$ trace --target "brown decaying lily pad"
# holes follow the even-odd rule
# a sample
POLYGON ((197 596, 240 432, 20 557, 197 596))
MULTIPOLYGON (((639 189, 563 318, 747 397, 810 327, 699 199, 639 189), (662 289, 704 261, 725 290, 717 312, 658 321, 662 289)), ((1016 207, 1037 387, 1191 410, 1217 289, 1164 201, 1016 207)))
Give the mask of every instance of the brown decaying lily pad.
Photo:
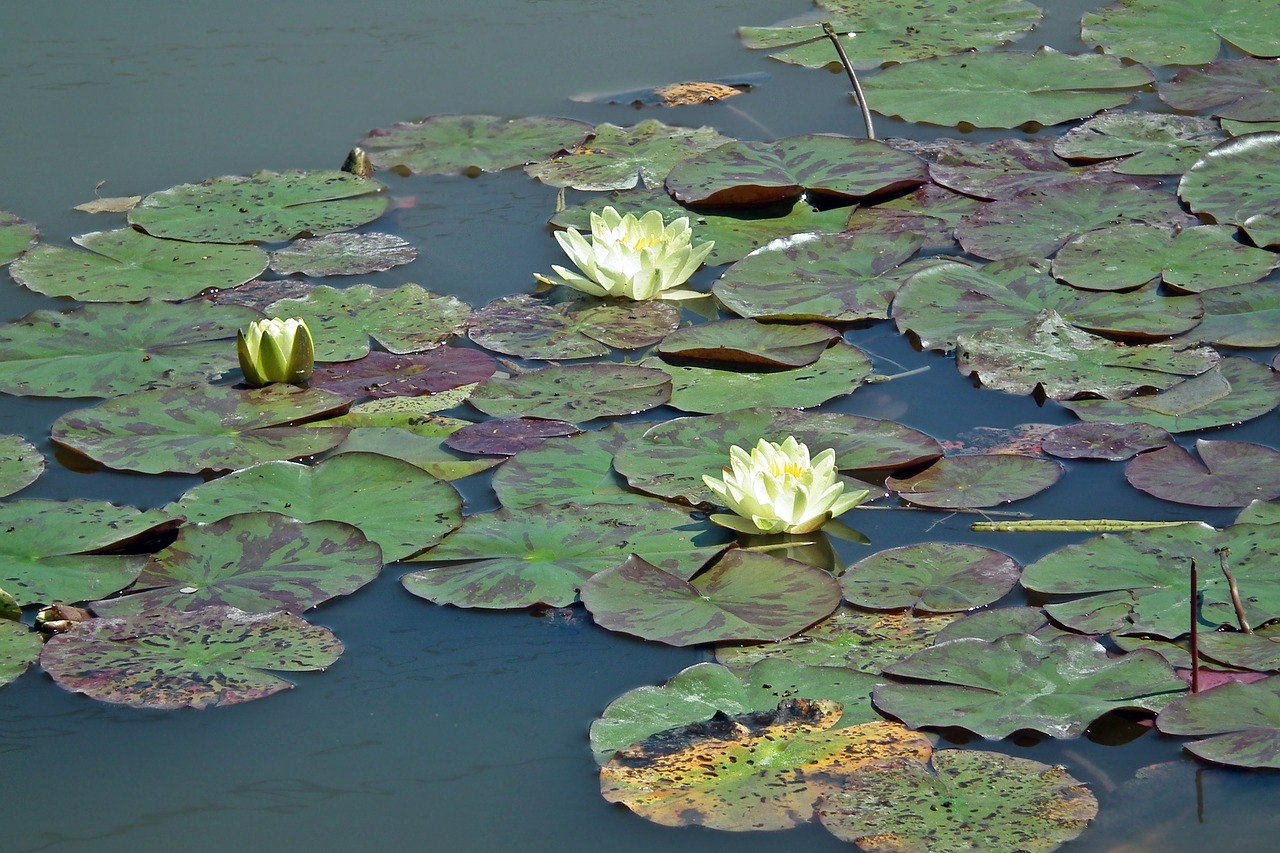
POLYGON ((1117 424, 1101 422, 1086 422, 1068 425, 1054 430, 1042 440, 1041 447, 1044 452, 1061 458, 1076 459, 1099 459, 1113 461, 1123 461, 1145 451, 1165 446, 1173 442, 1173 438, 1165 429, 1145 424, 1117 424))

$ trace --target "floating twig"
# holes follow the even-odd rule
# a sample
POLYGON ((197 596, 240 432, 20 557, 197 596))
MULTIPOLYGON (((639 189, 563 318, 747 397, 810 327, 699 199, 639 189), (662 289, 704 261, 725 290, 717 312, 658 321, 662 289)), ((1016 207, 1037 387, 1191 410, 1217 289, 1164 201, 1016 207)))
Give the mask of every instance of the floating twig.
POLYGON ((829 22, 823 22, 821 26, 825 35, 833 44, 846 73, 853 87, 855 99, 860 107, 868 139, 872 140, 876 139, 869 109, 862 88, 849 60, 839 40, 839 36, 829 22))
POLYGON ((1240 597, 1237 583, 1228 566, 1227 559, 1230 555, 1230 548, 1224 546, 1214 549, 1220 560, 1220 567, 1228 583, 1231 598, 1241 632, 1252 635, 1253 631, 1248 622, 1242 601, 1240 597))
POLYGON ((885 375, 875 374, 869 377, 865 380, 865 384, 876 384, 888 382, 924 373, 930 370, 932 366, 927 365, 891 375, 885 375))
POLYGON ((1134 531, 1182 525, 1188 522, 1158 521, 1135 521, 1108 519, 1035 519, 1026 521, 1000 522, 975 522, 970 527, 974 532, 1027 533, 1089 533, 1134 531))

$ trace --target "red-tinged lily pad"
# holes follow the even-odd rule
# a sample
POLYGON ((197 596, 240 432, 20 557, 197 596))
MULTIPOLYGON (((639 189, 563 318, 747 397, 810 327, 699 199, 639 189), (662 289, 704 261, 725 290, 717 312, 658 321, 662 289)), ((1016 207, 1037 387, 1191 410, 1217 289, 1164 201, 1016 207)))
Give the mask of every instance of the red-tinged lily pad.
POLYGON ((1216 222, 1240 225, 1258 247, 1280 246, 1280 132, 1266 132, 1237 137, 1214 148, 1184 174, 1179 184, 1178 194, 1194 211, 1212 216, 1216 222))
POLYGON ((337 446, 346 436, 345 431, 295 425, 344 409, 349 400, 326 392, 276 384, 245 391, 220 386, 194 385, 145 391, 111 399, 96 407, 72 411, 56 419, 51 431, 52 441, 112 468, 150 473, 187 472, 241 468, 257 462, 314 455, 337 446))
POLYGON ((500 503, 507 508, 516 508, 568 503, 628 503, 647 499, 627 489, 625 481, 613 470, 613 456, 630 441, 638 438, 651 426, 648 422, 628 425, 611 424, 602 429, 563 438, 550 439, 537 448, 522 452, 502 465, 493 475, 492 486, 500 503))
POLYGON ((1197 440, 1196 445, 1199 462, 1178 445, 1172 444, 1136 457, 1125 467, 1125 478, 1133 486, 1160 499, 1197 506, 1223 507, 1244 506, 1255 500, 1267 501, 1280 497, 1280 452, 1265 446, 1243 442, 1197 440))
POLYGON ((263 313, 272 303, 284 299, 298 299, 306 297, 317 286, 304 279, 287 279, 267 280, 257 279, 234 289, 209 292, 203 297, 216 305, 234 305, 252 308, 263 313))
POLYGON ((1215 368, 1155 394, 1131 397, 1121 401, 1099 400, 1063 401, 1063 405, 1083 420, 1122 423, 1144 423, 1178 433, 1237 423, 1264 415, 1280 405, 1280 377, 1266 366, 1245 358, 1227 357, 1215 368))
POLYGON ((1144 424, 1117 424, 1101 422, 1072 424, 1054 430, 1042 440, 1041 447, 1045 452, 1060 458, 1075 459, 1099 459, 1113 461, 1123 461, 1131 458, 1142 452, 1166 446, 1173 442, 1172 436, 1164 429, 1144 424))
POLYGON ((271 253, 270 266, 273 272, 284 275, 295 273, 310 276, 354 275, 388 270, 414 261, 418 255, 417 249, 404 239, 395 235, 378 233, 339 233, 320 237, 299 239, 288 247, 271 253))
POLYGON ((472 341, 489 350, 530 359, 568 359, 604 356, 613 348, 636 349, 654 344, 679 326, 680 309, 662 300, 649 301, 578 299, 554 304, 532 296, 521 294, 497 299, 471 316, 468 335, 472 341))
POLYGON ((6 497, 25 488, 37 480, 46 467, 45 460, 38 450, 19 435, 0 435, 0 497, 6 497))
POLYGON ((436 603, 478 608, 521 608, 541 604, 563 607, 574 602, 583 583, 594 574, 616 566, 636 554, 682 577, 690 577, 727 545, 731 535, 705 521, 695 519, 689 512, 658 501, 632 502, 625 505, 586 503, 530 507, 471 516, 436 547, 415 558, 412 562, 448 562, 453 564, 414 572, 401 578, 408 592, 436 603))
POLYGON ((507 378, 493 378, 481 384, 467 402, 486 414, 502 417, 533 417, 579 423, 602 417, 613 417, 645 411, 667 402, 671 395, 671 380, 663 371, 640 367, 608 364, 545 367, 507 378))
POLYGON ((526 173, 548 185, 588 191, 624 190, 633 188, 642 181, 647 188, 660 188, 665 177, 678 162, 731 141, 710 127, 692 128, 675 127, 650 119, 628 128, 605 123, 596 127, 591 137, 571 150, 525 167, 526 173))
POLYGON ((823 798, 818 810, 820 823, 840 840, 856 844, 861 850, 894 853, 909 851, 1018 851, 1024 853, 1051 851, 1080 835, 1098 812, 1098 801, 1087 787, 1061 767, 992 752, 950 749, 933 753, 932 770, 918 762, 900 759, 874 764, 847 776, 842 787, 823 798))
POLYGON ((1157 728, 1167 734, 1208 738, 1185 745, 1185 749, 1203 759, 1217 763, 1240 767, 1280 769, 1280 676, 1274 676, 1254 684, 1228 684, 1214 690, 1188 695, 1169 705, 1157 718, 1157 728))
POLYGON ((801 367, 812 364, 831 346, 841 338, 840 333, 832 328, 816 323, 793 325, 759 323, 751 320, 722 320, 687 327, 674 331, 663 339, 658 348, 660 354, 672 361, 690 361, 753 368, 774 368, 801 367))
POLYGON ((233 288, 252 280, 267 268, 267 254, 255 246, 221 245, 213 246, 161 239, 128 228, 106 232, 93 232, 73 239, 86 252, 42 244, 31 249, 9 267, 14 280, 33 291, 52 296, 68 296, 83 302, 135 301, 145 299, 182 300, 212 288, 233 288))
POLYGON ((1054 153, 1070 161, 1089 163, 1121 158, 1115 165, 1117 173, 1132 175, 1166 175, 1181 174, 1208 150, 1224 140, 1224 135, 1215 122, 1204 117, 1143 112, 1119 111, 1099 115, 1066 133, 1054 143, 1054 153))
POLYGON ((272 304, 265 313, 278 318, 300 318, 306 321, 313 338, 316 361, 347 361, 362 358, 370 352, 370 336, 391 353, 401 354, 419 352, 440 346, 448 337, 463 334, 471 308, 454 297, 436 295, 418 285, 410 283, 391 290, 364 284, 342 289, 320 286, 301 299, 284 299, 272 304))
MULTIPOLYGON (((374 351, 360 359, 319 367, 312 376, 310 387, 355 399, 433 395, 481 382, 490 377, 498 370, 497 362, 486 354, 474 349, 444 346, 424 353, 403 355, 374 351)), ((450 399, 450 406, 462 401, 450 399)))
POLYGON ((39 634, 30 630, 18 621, 0 618, 0 686, 6 685, 22 675, 40 656, 43 644, 39 634))
POLYGON ((122 597, 100 600, 89 605, 100 616, 132 615, 159 608, 191 612, 212 606, 229 606, 253 613, 281 610, 299 614, 337 596, 349 594, 375 578, 382 567, 381 550, 352 525, 333 521, 304 522, 273 512, 249 512, 206 524, 189 524, 180 529, 177 540, 153 556, 135 583, 136 591, 122 597))
POLYGON ((719 645, 715 651, 717 661, 741 675, 762 661, 779 659, 802 665, 850 670, 878 677, 885 666, 905 659, 920 650, 934 644, 936 638, 958 619, 952 615, 876 612, 858 610, 842 605, 833 614, 793 637, 776 642, 751 645, 719 645))
POLYGON ((1280 36, 1275 7, 1266 0, 1119 0, 1099 10, 1086 13, 1081 20, 1081 38, 1087 43, 1100 45, 1103 51, 1150 65, 1198 65, 1211 62, 1218 57, 1224 41, 1234 47, 1259 56, 1280 55, 1280 36))
POLYGON ((999 139, 985 144, 951 138, 923 141, 900 139, 888 140, 894 147, 913 153, 926 161, 932 181, 945 188, 982 200, 1009 198, 1026 189, 1076 182, 1086 177, 1102 181, 1112 175, 1112 165, 1086 168, 1072 167, 1054 154, 1052 137, 1029 139, 999 139))
POLYGON ((513 456, 540 446, 548 439, 572 436, 582 432, 575 425, 560 421, 531 418, 500 418, 470 425, 462 428, 445 439, 445 445, 458 451, 483 455, 513 456))
POLYGON ((380 217, 390 203, 383 184, 342 171, 262 171, 250 176, 215 177, 198 184, 184 184, 146 196, 129 214, 129 223, 155 237, 202 243, 273 242, 350 230, 380 217))
MULTIPOLYGON (((1204 69, 1186 69, 1159 87, 1160 98, 1175 109, 1190 111, 1213 109, 1213 115, 1225 119, 1246 122, 1272 122, 1280 120, 1280 61, 1247 58, 1214 61, 1204 69)), ((1245 25, 1255 33, 1263 29, 1252 19, 1245 25)), ((1280 35, 1275 35, 1277 53, 1280 53, 1280 35)), ((1203 61, 1216 60, 1216 54, 1203 61)), ((1239 0, 1224 0, 1228 4, 1239 0)))
POLYGON ((970 335, 957 336, 956 365, 960 373, 977 377, 984 386, 1015 394, 1043 393, 1048 399, 1065 400, 1087 394, 1110 399, 1123 399, 1141 390, 1166 389, 1188 377, 1202 374, 1218 365, 1220 356, 1212 349, 1181 344, 1123 345, 1072 327, 1050 309, 1030 323, 1018 328, 989 329, 970 335))
POLYGON ((408 462, 375 454, 351 453, 336 455, 314 466, 282 461, 261 463, 193 487, 166 510, 191 522, 209 523, 242 513, 259 512, 279 513, 303 522, 340 521, 358 528, 368 540, 378 545, 386 562, 402 559, 435 544, 461 523, 461 498, 454 489, 408 462))
POLYGON ((1078 737, 1095 718, 1118 709, 1160 710, 1186 688, 1162 657, 1146 649, 1112 660, 1103 646, 1088 637, 1064 636, 1047 641, 1031 635, 1011 634, 990 642, 974 639, 958 639, 920 651, 907 660, 887 667, 885 673, 922 682, 885 684, 875 687, 875 706, 914 728, 960 726, 986 738, 1001 739, 1026 728, 1060 738, 1078 737))
POLYGON ((667 826, 699 825, 727 831, 754 831, 786 829, 812 821, 820 798, 840 788, 845 777, 863 766, 895 757, 925 762, 933 750, 928 739, 895 723, 877 722, 835 729, 842 713, 840 703, 825 700, 809 701, 802 698, 783 701, 775 711, 731 716, 720 714, 707 721, 659 733, 619 753, 601 769, 601 793, 607 801, 621 803, 648 820, 667 826))
POLYGON ((943 450, 931 437, 895 422, 848 415, 808 413, 791 409, 759 408, 702 417, 679 418, 652 427, 640 438, 628 443, 618 450, 613 465, 637 490, 694 504, 717 502, 702 480, 703 475, 718 476, 729 461, 729 448, 734 445, 752 448, 762 438, 778 441, 792 435, 816 454, 829 447, 836 451, 836 467, 842 471, 886 471, 918 465, 938 458, 943 450))
POLYGON ((770 243, 733 265, 713 286, 713 294, 726 309, 743 317, 782 320, 822 320, 844 322, 886 318, 892 297, 910 273, 920 268, 919 263, 900 266, 920 249, 924 237, 907 232, 887 235, 873 233, 799 234, 770 243))
POLYGON ((1043 188, 1030 188, 1010 198, 996 201, 983 207, 956 228, 956 237, 967 252, 985 258, 1050 257, 1072 238, 1100 228, 1127 223, 1161 224, 1181 227, 1198 225, 1198 221, 1180 208, 1174 195, 1144 184, 1087 180, 1043 188))
POLYGON ((844 600, 857 606, 875 609, 908 609, 933 613, 946 613, 970 610, 994 603, 1016 586, 1021 571, 1018 563, 1003 553, 977 546, 964 544, 928 542, 888 549, 869 556, 848 567, 840 577, 844 600))
POLYGON ((1180 339, 1233 347, 1264 348, 1280 346, 1280 292, 1274 282, 1265 280, 1237 286, 1216 288, 1200 295, 1205 316, 1199 325, 1182 335, 1180 339))
POLYGON ((894 149, 878 141, 826 134, 812 134, 781 139, 775 142, 731 142, 678 163, 666 177, 666 189, 679 203, 693 205, 757 205, 796 199, 804 193, 841 200, 858 199, 887 194, 921 185, 927 178, 924 164, 912 155, 894 149))
POLYGON ((769 406, 811 408, 856 390, 873 372, 870 359, 857 347, 842 341, 823 351, 814 364, 794 369, 769 372, 750 372, 739 369, 723 369, 694 366, 677 366, 652 358, 641 362, 642 366, 662 371, 671 377, 672 388, 669 404, 683 412, 717 413, 769 406))
POLYGON ((941 509, 952 509, 989 507, 1027 498, 1048 488, 1058 480, 1062 473, 1062 465, 1051 460, 1012 454, 990 454, 942 458, 919 474, 906 479, 891 477, 885 481, 885 487, 911 504, 941 509))
POLYGON ((16 258, 33 245, 38 235, 38 231, 35 226, 25 222, 11 213, 0 210, 0 266, 7 264, 16 258))
POLYGON ((688 580, 634 556, 620 565, 594 575, 583 584, 580 596, 596 623, 607 629, 677 646, 744 640, 779 640, 789 637, 831 614, 840 602, 840 586, 828 572, 801 563, 757 553, 731 550, 714 565, 688 580))
POLYGON ((953 249, 955 245, 954 228, 964 219, 974 214, 984 204, 980 200, 952 191, 934 183, 928 183, 913 192, 879 204, 860 206, 850 217, 846 231, 864 235, 875 235, 884 240, 892 240, 898 235, 906 233, 918 235, 923 241, 923 249, 933 251, 953 249))
POLYGON ((1280 672, 1280 623, 1272 623, 1251 633, 1240 631, 1227 631, 1207 632, 1199 638, 1201 656, 1207 656, 1228 666, 1260 672, 1280 672))
POLYGON ((489 115, 441 115, 374 130, 359 143, 376 167, 399 169, 415 174, 454 174, 466 172, 495 172, 544 159, 557 152, 570 150, 584 141, 593 131, 591 125, 569 119, 549 117, 525 117, 512 119, 489 115))
POLYGON ((252 614, 225 607, 211 607, 189 612, 163 610, 137 616, 92 619, 50 639, 41 655, 41 665, 60 687, 102 701, 152 709, 203 708, 256 700, 290 688, 294 685, 269 671, 318 671, 335 663, 344 647, 328 629, 310 625, 295 615, 281 612, 252 614))

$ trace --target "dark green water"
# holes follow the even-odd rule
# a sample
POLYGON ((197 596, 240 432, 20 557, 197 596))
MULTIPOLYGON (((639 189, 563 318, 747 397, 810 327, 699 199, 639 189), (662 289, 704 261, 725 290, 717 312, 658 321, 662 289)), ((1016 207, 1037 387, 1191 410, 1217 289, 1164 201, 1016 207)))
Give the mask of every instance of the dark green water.
MULTIPOLYGON (((64 693, 36 670, 0 691, 0 759, 7 824, 0 851, 342 849, 807 851, 848 849, 816 826, 772 835, 658 828, 600 799, 586 728, 608 702, 631 687, 663 681, 706 654, 642 643, 596 629, 579 612, 536 618, 524 613, 475 613, 429 605, 404 593, 393 565, 365 591, 309 614, 343 638, 348 652, 329 673, 300 676, 298 689, 259 703, 200 713, 149 713, 116 708, 64 693)), ((783 66, 741 49, 732 34, 738 24, 768 24, 803 11, 803 0, 725 2, 530 0, 317 3, 0 1, 0 149, 5 165, 0 207, 39 225, 49 243, 118 222, 71 212, 105 179, 104 196, 139 194, 215 175, 290 168, 333 168, 369 128, 437 113, 554 114, 625 124, 652 117, 750 139, 810 132, 860 132, 840 77, 783 66), (767 86, 729 103, 675 111, 569 102, 572 95, 763 70, 774 74, 767 86)), ((984 745, 1066 766, 1101 799, 1101 818, 1069 850, 1202 850, 1228 842, 1237 851, 1274 849, 1280 777, 1210 768, 1184 756, 1175 740, 1118 726, 1076 741, 984 745), (1099 741, 1131 739, 1120 749, 1099 741)), ((556 193, 516 172, 476 179, 385 179, 395 196, 415 201, 375 224, 415 240, 422 257, 378 281, 413 281, 476 305, 524 289, 559 256, 541 224, 553 209, 556 193)), ((947 358, 914 353, 887 323, 850 334, 885 374, 928 364, 928 374, 861 390, 832 409, 893 418, 946 440, 976 426, 1071 422, 1069 413, 1022 398, 972 389, 947 358)), ((1164 505, 1126 486, 1119 465, 1074 464, 1061 484, 1017 508, 1041 516, 1196 518, 1225 525, 1235 513, 1164 505)), ((870 512, 852 516, 878 549, 925 539, 984 542, 1027 562, 1074 539, 1066 536, 977 538, 966 517, 870 512)), ((56 465, 22 497, 92 497, 154 507, 179 496, 196 478, 74 472, 56 465)), ((84 402, 0 398, 0 431, 22 433, 49 455, 48 424, 84 402)), ((1074 52, 1078 13, 1099 3, 1043 2, 1049 17, 1019 48, 1047 42, 1074 52)), ((54 302, 9 285, 0 306, 6 321, 54 302)), ((1211 436, 1273 442, 1275 415, 1211 436)), ((926 137, 938 132, 881 119, 880 134, 926 137)), ((468 513, 493 508, 483 484, 468 491, 468 513)))

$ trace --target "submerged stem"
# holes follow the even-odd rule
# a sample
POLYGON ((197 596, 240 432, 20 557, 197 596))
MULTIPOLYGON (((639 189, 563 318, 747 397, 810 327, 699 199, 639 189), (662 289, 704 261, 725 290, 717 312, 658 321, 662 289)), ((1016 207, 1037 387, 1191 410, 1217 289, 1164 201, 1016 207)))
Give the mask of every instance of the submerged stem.
POLYGON ((975 532, 1063 533, 1120 532, 1142 530, 1180 525, 1187 522, 1157 521, 1136 521, 1105 519, 1036 519, 1025 521, 999 522, 974 522, 970 528, 975 532))
POLYGON ((840 60, 853 87, 855 99, 860 107, 868 139, 872 140, 876 139, 869 109, 859 81, 832 25, 828 21, 821 24, 824 33, 834 46, 840 60))
POLYGON ((1192 660, 1191 679, 1191 693, 1199 693, 1199 684, 1200 666, 1198 632, 1198 582, 1197 563, 1193 557, 1190 562, 1190 652, 1192 660))

